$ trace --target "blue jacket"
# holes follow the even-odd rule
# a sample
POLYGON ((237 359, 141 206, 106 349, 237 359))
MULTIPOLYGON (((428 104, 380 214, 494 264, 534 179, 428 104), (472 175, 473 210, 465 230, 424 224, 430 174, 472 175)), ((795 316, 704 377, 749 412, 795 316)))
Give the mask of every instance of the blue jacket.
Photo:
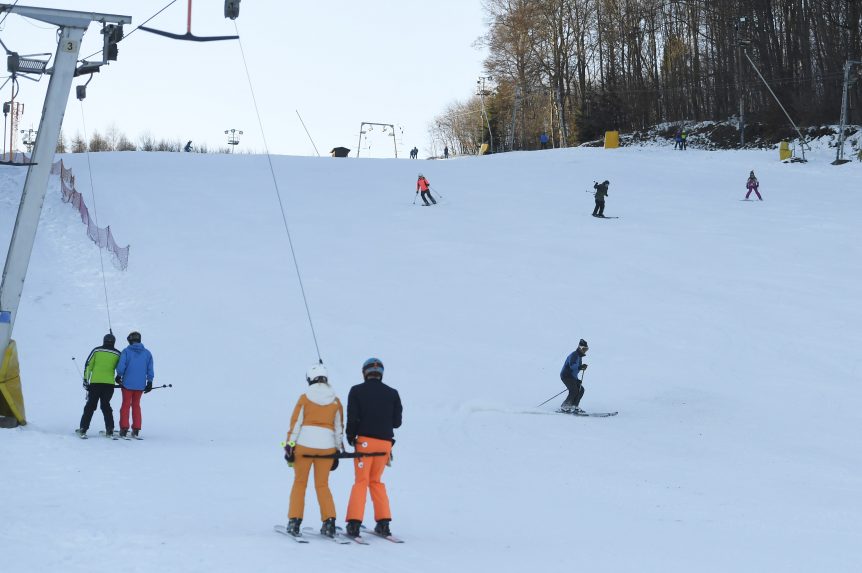
POLYGON ((582 355, 576 350, 569 355, 565 361, 560 374, 561 379, 572 378, 577 378, 577 374, 580 369, 582 362, 582 355))
POLYGON ((153 361, 152 354, 139 342, 134 342, 123 350, 116 368, 117 374, 122 377, 122 384, 126 389, 133 390, 144 390, 147 383, 152 383, 154 378, 153 361))

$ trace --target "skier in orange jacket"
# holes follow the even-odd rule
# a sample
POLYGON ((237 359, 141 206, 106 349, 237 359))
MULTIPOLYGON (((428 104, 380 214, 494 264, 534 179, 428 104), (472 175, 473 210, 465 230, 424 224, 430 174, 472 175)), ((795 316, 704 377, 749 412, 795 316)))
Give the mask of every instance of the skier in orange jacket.
POLYGON ((418 176, 417 187, 417 193, 421 193, 421 197, 425 204, 425 206, 429 206, 429 198, 432 204, 436 204, 437 202, 431 194, 430 189, 430 183, 421 172, 418 176))
POLYGON ((299 399, 293 412, 285 446, 285 460, 294 467, 295 476, 290 498, 287 533, 296 537, 301 536, 300 528, 303 517, 306 488, 310 471, 314 467, 314 484, 317 495, 322 523, 321 534, 333 538, 336 532, 336 510, 328 482, 330 472, 338 467, 337 453, 344 451, 343 440, 343 407, 329 383, 326 368, 321 364, 316 364, 309 369, 306 375, 309 388, 299 399))

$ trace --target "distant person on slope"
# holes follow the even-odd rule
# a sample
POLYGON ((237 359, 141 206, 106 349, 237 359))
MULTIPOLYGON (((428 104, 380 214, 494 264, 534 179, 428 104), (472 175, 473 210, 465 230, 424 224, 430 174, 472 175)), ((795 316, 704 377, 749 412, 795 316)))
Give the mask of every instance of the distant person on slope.
POLYGON ((306 379, 309 386, 307 391, 301 395, 293 411, 285 447, 285 459, 294 469, 294 481, 290 496, 287 531, 290 535, 299 536, 304 513, 305 497, 310 470, 314 467, 314 483, 322 520, 321 534, 333 538, 336 533, 336 511, 329 485, 329 474, 338 467, 338 458, 313 458, 305 456, 311 455, 332 456, 344 451, 343 440, 343 407, 329 383, 327 369, 321 364, 316 364, 307 370, 306 379))
POLYGON ((391 450, 394 443, 394 429, 400 427, 402 422, 402 405, 398 392, 382 382, 384 366, 378 358, 369 358, 362 366, 364 382, 352 387, 348 396, 346 435, 348 443, 358 452, 384 452, 384 456, 358 458, 354 459, 355 482, 350 495, 347 513, 347 535, 354 537, 359 536, 369 490, 372 499, 376 523, 374 530, 378 535, 390 536, 391 509, 385 487, 381 479, 385 467, 391 464, 391 450))
POLYGON ((542 132, 540 136, 540 146, 542 150, 544 150, 548 148, 549 138, 548 134, 546 132, 542 132))
POLYGON ((131 437, 138 439, 142 424, 140 403, 142 395, 151 391, 154 377, 153 360, 152 354, 143 346, 140 332, 134 331, 127 336, 128 345, 121 353, 116 369, 117 374, 116 382, 122 386, 122 403, 120 411, 120 437, 128 440, 129 420, 129 411, 131 408, 132 430, 131 437))
POLYGON ((592 216, 597 217, 604 217, 605 199, 608 194, 609 181, 606 180, 600 184, 594 181, 595 197, 595 207, 592 216))
POLYGON ((115 369, 121 355, 115 348, 115 336, 110 332, 103 337, 103 345, 93 349, 87 359, 84 372, 83 385, 87 392, 87 399, 77 433, 82 438, 86 438, 86 433, 89 428, 93 415, 99 402, 104 419, 106 437, 112 437, 114 429, 114 418, 110 403, 114 390, 115 369))
POLYGON ((684 130, 683 130, 680 135, 681 147, 682 151, 687 149, 687 139, 688 135, 686 131, 684 130))
POLYGON ((751 193, 753 192, 757 195, 758 199, 762 201, 762 197, 759 192, 759 182, 755 175, 753 169, 750 174, 746 184, 747 192, 745 199, 748 200, 751 193))
POLYGON ((417 186, 417 193, 421 193, 421 197, 425 204, 425 206, 429 206, 429 198, 432 204, 436 204, 437 202, 431 194, 430 189, 430 183, 421 173, 418 175, 417 186))
POLYGON ((444 146, 444 159, 448 159, 449 157, 449 151, 448 146, 444 146))
POLYGON ((189 140, 185 146, 184 149, 185 152, 191 152, 192 150, 192 140, 189 140))
POLYGON ((585 392, 582 384, 582 380, 577 377, 578 373, 587 369, 587 365, 582 363, 583 358, 588 350, 588 344, 584 339, 580 339, 578 348, 567 357, 560 373, 561 379, 568 390, 568 394, 561 406, 560 410, 567 413, 580 412, 579 404, 585 392))

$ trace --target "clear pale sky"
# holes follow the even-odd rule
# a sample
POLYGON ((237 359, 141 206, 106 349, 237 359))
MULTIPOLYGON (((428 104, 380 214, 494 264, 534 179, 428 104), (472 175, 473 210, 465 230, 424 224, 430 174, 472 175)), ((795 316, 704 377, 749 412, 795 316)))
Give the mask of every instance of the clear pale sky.
MULTIPOLYGON (((416 145, 422 158, 429 150, 428 124, 450 103, 473 95, 485 51, 472 45, 486 30, 480 0, 408 0, 330 1, 242 0, 240 17, 236 20, 270 151, 277 154, 315 155, 314 149, 297 116, 299 112, 322 156, 338 145, 350 148, 355 157, 361 121, 396 124, 400 158, 416 145)), ((119 58, 94 76, 82 107, 88 134, 115 126, 134 142, 147 130, 155 137, 209 144, 210 149, 226 146, 225 129, 243 130, 238 151, 262 151, 264 147, 238 41, 195 43, 177 41, 140 31, 128 34, 171 0, 20 0, 21 5, 128 15, 134 19, 119 47, 119 58)), ((55 27, 11 14, 3 23, 0 37, 9 50, 24 54, 56 52, 55 27)), ((234 22, 223 17, 223 0, 194 0, 191 31, 198 36, 235 34, 234 22)), ((17 99, 26 105, 19 129, 37 128, 49 76, 36 83, 22 78, 17 99)), ((146 26, 185 34, 188 0, 178 0, 146 26)), ((393 157, 392 138, 373 131, 361 150, 360 157, 393 157)), ((67 139, 82 132, 82 109, 72 89, 63 129, 67 139)), ((93 24, 85 35, 81 58, 101 50, 100 24, 93 24)), ((8 83, 0 95, 7 102, 12 91, 8 83)), ((85 83, 87 76, 77 78, 73 85, 85 83)))

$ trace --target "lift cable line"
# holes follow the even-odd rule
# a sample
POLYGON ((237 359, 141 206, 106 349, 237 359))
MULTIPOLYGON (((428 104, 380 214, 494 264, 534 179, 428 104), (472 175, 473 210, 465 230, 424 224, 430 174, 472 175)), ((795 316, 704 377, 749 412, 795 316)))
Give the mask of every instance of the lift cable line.
POLYGON ((315 330, 295 250, 285 212, 284 204, 282 199, 274 169, 262 121, 241 38, 239 36, 238 26, 234 23, 237 33, 238 42, 254 107, 256 114, 271 175, 275 192, 279 205, 285 231, 304 304, 319 363, 323 363, 315 330))
MULTIPOLYGON (((99 253, 101 272, 101 276, 104 290, 105 302, 109 331, 113 334, 111 317, 104 263, 102 250, 100 242, 97 242, 97 249, 99 253)), ((88 145, 86 154, 87 160, 93 209, 93 214, 98 233, 98 216, 96 200, 96 190, 93 177, 93 171, 91 161, 91 154, 88 145)), ((80 103, 82 122, 85 142, 88 139, 83 101, 82 90, 78 90, 78 98, 80 103)))

